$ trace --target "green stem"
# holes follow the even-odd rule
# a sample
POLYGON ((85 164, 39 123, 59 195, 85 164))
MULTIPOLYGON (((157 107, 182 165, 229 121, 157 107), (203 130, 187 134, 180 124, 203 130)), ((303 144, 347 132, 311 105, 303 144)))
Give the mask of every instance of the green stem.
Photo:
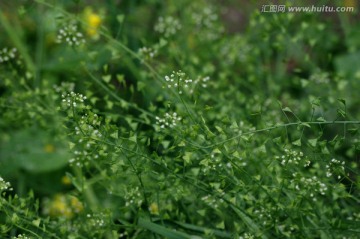
POLYGON ((98 200, 95 194, 91 185, 92 184, 87 183, 86 179, 83 175, 81 168, 76 167, 75 166, 73 170, 76 177, 81 183, 82 188, 82 192, 84 196, 86 201, 92 210, 95 210, 98 206, 98 200))
POLYGON ((241 133, 235 136, 229 138, 225 140, 220 141, 210 145, 204 146, 198 145, 194 143, 187 141, 187 142, 196 147, 205 149, 214 147, 228 142, 239 138, 242 136, 252 134, 263 132, 279 128, 283 128, 284 127, 286 128, 290 126, 306 125, 321 125, 338 124, 342 124, 340 125, 347 124, 360 124, 360 121, 326 121, 322 122, 295 122, 278 125, 273 126, 266 128, 256 130, 252 130, 247 132, 241 133))
POLYGON ((137 106, 136 104, 128 102, 123 99, 117 95, 106 86, 101 80, 96 77, 86 68, 84 68, 89 77, 102 88, 104 89, 106 93, 107 93, 112 97, 117 100, 122 104, 125 106, 127 106, 137 110, 144 114, 152 117, 155 118, 155 116, 149 112, 137 106))
POLYGON ((29 71, 33 73, 33 75, 36 71, 36 68, 25 46, 21 40, 19 36, 15 30, 15 28, 10 25, 8 20, 0 9, 0 22, 3 26, 6 32, 15 46, 18 50, 23 58, 29 71))

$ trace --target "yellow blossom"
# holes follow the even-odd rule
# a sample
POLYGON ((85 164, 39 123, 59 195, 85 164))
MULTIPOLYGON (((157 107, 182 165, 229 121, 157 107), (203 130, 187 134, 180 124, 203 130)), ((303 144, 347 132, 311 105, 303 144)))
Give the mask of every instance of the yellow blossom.
POLYGON ((91 8, 86 8, 84 12, 84 16, 86 24, 86 31, 88 35, 94 38, 97 38, 99 35, 99 31, 102 21, 102 20, 99 14, 95 13, 91 8))
POLYGON ((71 181, 69 177, 65 175, 65 177, 64 175, 61 179, 62 184, 67 185, 71 185, 71 181))
POLYGON ((79 200, 79 199, 75 197, 62 194, 56 194, 52 200, 48 202, 47 201, 45 213, 52 217, 62 217, 67 219, 71 219, 72 218, 77 214, 83 211, 83 205, 79 200))
POLYGON ((46 144, 43 149, 46 153, 51 153, 55 151, 55 146, 51 144, 46 144))
POLYGON ((70 207, 67 204, 66 198, 65 196, 61 194, 57 194, 54 198, 49 204, 49 215, 52 217, 62 217, 69 218, 73 217, 73 214, 70 207))
POLYGON ((158 215, 159 213, 159 209, 157 203, 151 203, 149 207, 149 209, 150 213, 154 215, 158 215))
POLYGON ((81 213, 79 212, 83 211, 83 205, 79 200, 79 199, 75 197, 71 197, 70 201, 70 205, 74 212, 77 213, 81 213))

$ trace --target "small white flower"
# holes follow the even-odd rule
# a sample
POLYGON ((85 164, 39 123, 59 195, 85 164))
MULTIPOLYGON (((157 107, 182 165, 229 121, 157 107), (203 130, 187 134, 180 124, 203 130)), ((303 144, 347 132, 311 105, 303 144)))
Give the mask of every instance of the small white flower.
POLYGON ((155 117, 156 121, 156 125, 157 124, 161 126, 159 127, 163 129, 167 127, 172 128, 173 128, 178 125, 177 124, 182 118, 178 116, 176 112, 175 112, 171 114, 167 113, 164 114, 163 118, 157 116, 155 117))
POLYGON ((181 29, 181 25, 179 21, 173 17, 171 16, 169 16, 165 18, 161 17, 159 17, 158 21, 154 28, 155 30, 156 31, 164 35, 164 37, 169 37, 175 35, 177 31, 181 29))
POLYGON ((57 39, 57 43, 61 43, 63 40, 64 39, 67 44, 71 46, 76 45, 78 46, 84 44, 85 42, 85 40, 82 33, 77 31, 77 27, 76 27, 75 23, 71 23, 70 25, 60 29, 58 32, 57 39))
POLYGON ((0 50, 0 63, 10 61, 10 60, 15 58, 16 56, 17 49, 15 48, 10 49, 10 50, 7 48, 2 48, 4 49, 0 50))
POLYGON ((1 176, 0 179, 0 192, 3 191, 7 190, 12 191, 12 189, 10 183, 5 181, 1 176))

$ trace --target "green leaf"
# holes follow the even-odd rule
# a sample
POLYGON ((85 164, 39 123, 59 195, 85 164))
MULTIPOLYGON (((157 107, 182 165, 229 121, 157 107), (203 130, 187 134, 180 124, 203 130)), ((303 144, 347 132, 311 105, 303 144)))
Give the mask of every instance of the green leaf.
POLYGON ((121 14, 120 14, 116 16, 117 21, 121 24, 122 24, 125 18, 125 15, 121 14))
POLYGON ((32 221, 32 224, 37 227, 39 227, 41 221, 40 217, 39 219, 35 220, 32 221))
POLYGON ((292 144, 297 146, 301 146, 302 142, 301 144, 301 139, 299 139, 293 142, 292 143, 292 144))
POLYGON ((18 9, 18 13, 20 16, 25 14, 26 12, 26 10, 24 6, 22 4, 18 9))
MULTIPOLYGON (((256 235, 262 234, 259 226, 248 216, 243 212, 234 206, 232 205, 230 205, 230 206, 240 218, 248 227, 251 231, 253 233, 256 235)), ((265 236, 261 237, 264 238, 265 238, 265 236)))
POLYGON ((301 124, 300 122, 300 125, 305 126, 309 128, 311 128, 311 126, 307 123, 302 122, 301 124))
POLYGON ((106 74, 108 71, 108 64, 105 64, 103 67, 103 70, 106 74))
POLYGON ((162 140, 162 142, 161 143, 165 150, 166 149, 169 147, 169 146, 171 142, 167 140, 162 140))
POLYGON ((120 74, 117 74, 116 77, 117 81, 124 86, 126 86, 126 83, 124 75, 120 74))
POLYGON ((262 145, 254 150, 257 152, 262 153, 266 153, 267 152, 266 149, 265 145, 262 145))
MULTIPOLYGON (((232 238, 231 234, 230 233, 219 230, 208 228, 203 227, 185 223, 181 222, 175 221, 176 224, 186 229, 203 233, 209 232, 215 236, 219 237, 220 238, 232 238)), ((197 211, 200 215, 205 216, 206 211, 204 210, 199 210, 197 211)))
POLYGON ((324 147, 322 149, 322 153, 325 154, 330 155, 330 152, 326 146, 324 144, 324 147))
POLYGON ((242 135, 240 138, 244 140, 246 142, 248 142, 250 138, 251 137, 245 136, 247 135, 242 135))
POLYGON ((131 141, 136 143, 137 141, 137 137, 138 136, 134 135, 128 138, 130 141, 131 141))
POLYGON ((305 88, 309 83, 309 81, 307 80, 302 79, 300 80, 302 88, 305 88))
POLYGON ((312 147, 316 147, 318 139, 316 138, 314 139, 309 139, 308 142, 312 147))
POLYGON ((344 105, 345 107, 346 105, 346 101, 343 99, 339 98, 338 101, 344 105))
POLYGON ((323 117, 319 117, 318 119, 317 117, 317 121, 322 122, 326 122, 326 121, 323 117))
POLYGON ((103 78, 102 79, 107 83, 109 83, 111 79, 111 75, 105 75, 101 77, 103 78))
POLYGON ((342 115, 340 116, 345 118, 346 116, 346 112, 345 111, 341 109, 337 109, 337 113, 340 115, 342 115))
POLYGON ((286 107, 282 109, 282 111, 287 112, 293 113, 291 109, 288 107, 286 107))
POLYGON ((191 158, 193 153, 191 152, 185 152, 185 155, 183 157, 184 161, 188 164, 191 162, 191 158))
POLYGON ((118 131, 116 131, 111 134, 109 135, 113 138, 118 139, 118 131))
POLYGON ((203 124, 203 125, 208 132, 212 135, 214 135, 213 131, 212 133, 211 131, 208 127, 205 120, 201 114, 200 116, 202 120, 203 124))
POLYGON ((216 225, 216 228, 221 229, 225 229, 225 225, 224 221, 222 221, 216 225))
POLYGON ((138 222, 138 226, 145 229, 169 239, 189 239, 193 238, 189 235, 185 233, 173 230, 170 229, 164 226, 153 223, 148 220, 143 218, 139 218, 138 222))
POLYGON ((72 142, 68 142, 69 148, 70 150, 74 148, 76 145, 76 144, 72 142))
POLYGON ((273 138, 272 141, 277 144, 280 144, 282 141, 282 139, 280 135, 279 137, 273 138))
POLYGON ((358 130, 358 128, 350 128, 352 129, 348 129, 348 132, 353 136, 357 134, 358 130))
POLYGON ((11 174, 20 168, 32 173, 43 173, 57 170, 66 166, 71 155, 69 155, 68 148, 65 143, 59 140, 55 140, 53 136, 49 133, 40 129, 34 127, 29 129, 19 131, 12 133, 11 137, 6 141, 1 143, 0 158, 2 162, 7 167, 0 167, 0 173, 11 174))
POLYGON ((215 127, 219 133, 224 133, 223 129, 221 127, 217 126, 215 126, 215 127))
POLYGON ((71 174, 67 172, 65 173, 68 178, 69 178, 71 182, 79 192, 82 192, 82 188, 81 183, 79 183, 77 179, 71 174))
POLYGON ((163 38, 161 38, 159 42, 159 46, 162 47, 166 46, 168 42, 166 42, 168 41, 163 38))
POLYGON ((146 88, 146 84, 144 82, 138 81, 137 84, 137 90, 140 91, 141 91, 141 90, 146 88))

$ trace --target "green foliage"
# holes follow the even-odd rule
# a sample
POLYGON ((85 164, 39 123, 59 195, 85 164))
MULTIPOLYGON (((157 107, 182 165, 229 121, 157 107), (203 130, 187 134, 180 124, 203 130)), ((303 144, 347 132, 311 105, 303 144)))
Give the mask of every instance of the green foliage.
POLYGON ((240 238, 357 238, 360 232, 360 215, 357 211, 360 200, 358 158, 360 151, 359 131, 360 117, 356 60, 359 53, 359 27, 351 13, 333 13, 332 17, 319 13, 289 13, 267 14, 255 9, 243 16, 248 22, 247 30, 230 32, 228 15, 242 13, 234 8, 236 1, 221 4, 214 1, 94 1, 90 4, 80 1, 36 1, 30 2, 0 3, 1 40, 0 60, 0 238, 7 238, 240 238))

